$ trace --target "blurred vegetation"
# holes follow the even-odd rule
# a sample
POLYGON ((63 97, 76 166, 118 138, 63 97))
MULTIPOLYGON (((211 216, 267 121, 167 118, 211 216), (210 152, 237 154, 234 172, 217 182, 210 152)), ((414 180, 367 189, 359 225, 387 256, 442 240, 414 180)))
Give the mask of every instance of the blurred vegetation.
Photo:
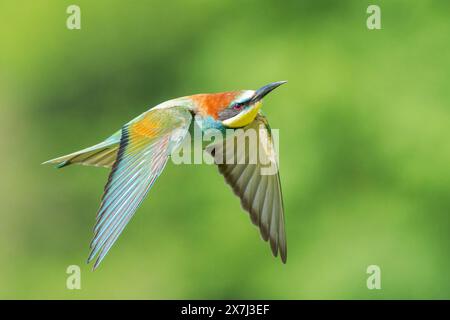
POLYGON ((0 131, 2 138, 0 197, 0 298, 175 298, 216 298, 325 299, 450 298, 450 142, 450 41, 449 3, 445 1, 298 1, 208 1, 146 1, 66 0, 12 1, 0 2, 0 131), (236 198, 213 166, 176 166, 170 163, 121 237, 96 273, 85 262, 96 214, 108 170, 76 166, 58 171, 40 162, 94 144, 117 130, 120 126, 155 104, 175 97, 197 93, 252 89, 276 80, 290 81, 266 99, 264 110, 274 128, 280 128, 280 156, 288 239, 288 262, 285 266, 273 257, 236 198), (66 267, 73 264, 82 266, 82 291, 66 290, 66 267), (369 31, 366 27, 367 5, 379 4, 382 11, 382 31, 369 31), (66 29, 66 6, 75 3, 81 7, 82 30, 66 29), (373 263, 382 269, 382 290, 366 289, 366 268, 373 263))

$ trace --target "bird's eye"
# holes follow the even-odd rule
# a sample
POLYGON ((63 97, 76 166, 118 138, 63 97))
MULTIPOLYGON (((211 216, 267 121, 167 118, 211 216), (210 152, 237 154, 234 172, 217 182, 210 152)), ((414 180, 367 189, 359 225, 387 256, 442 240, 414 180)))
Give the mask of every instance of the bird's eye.
POLYGON ((236 103, 235 105, 234 103, 233 109, 238 111, 242 109, 244 105, 242 104, 236 103))

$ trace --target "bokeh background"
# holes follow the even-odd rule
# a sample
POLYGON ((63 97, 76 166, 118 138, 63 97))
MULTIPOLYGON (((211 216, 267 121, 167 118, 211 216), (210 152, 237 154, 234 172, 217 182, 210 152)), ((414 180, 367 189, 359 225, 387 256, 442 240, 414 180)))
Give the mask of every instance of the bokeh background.
POLYGON ((0 126, 1 142, 0 173, 0 298, 33 298, 125 298, 148 299, 215 298, 324 299, 450 298, 450 41, 449 1, 317 1, 209 1, 127 1, 85 0, 0 1, 0 126), (280 157, 288 240, 288 264, 276 260, 214 166, 168 166, 100 268, 95 272, 85 263, 96 212, 109 170, 99 168, 74 166, 58 171, 40 162, 99 142, 146 109, 168 99, 189 94, 255 88, 278 79, 290 81, 267 98, 264 109, 273 127, 280 129, 280 157), (368 4, 379 4, 382 12, 382 30, 370 31, 366 26, 368 4), (66 29, 66 7, 72 3, 81 6, 81 30, 66 29), (366 267, 373 264, 380 266, 382 290, 366 289, 366 267), (81 290, 66 290, 67 266, 81 265, 81 290))

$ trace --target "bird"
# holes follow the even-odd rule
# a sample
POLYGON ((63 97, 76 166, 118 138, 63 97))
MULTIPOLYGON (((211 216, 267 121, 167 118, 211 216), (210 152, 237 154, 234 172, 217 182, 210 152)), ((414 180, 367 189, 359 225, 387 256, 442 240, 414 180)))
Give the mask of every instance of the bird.
POLYGON ((288 81, 278 81, 267 84, 256 90, 240 90, 216 93, 198 94, 172 99, 156 105, 127 123, 119 130, 100 143, 73 153, 46 161, 42 164, 54 164, 58 168, 63 168, 73 164, 111 168, 97 212, 93 238, 90 244, 90 253, 86 263, 96 260, 93 266, 93 271, 99 266, 130 220, 163 170, 172 153, 179 148, 194 126, 198 126, 203 133, 212 128, 223 132, 227 131, 238 132, 245 135, 249 130, 258 130, 258 142, 261 146, 259 160, 254 163, 247 161, 221 161, 229 155, 233 157, 248 160, 248 155, 236 154, 247 152, 237 150, 236 146, 229 147, 226 143, 214 142, 204 148, 214 159, 214 163, 234 192, 240 199, 242 208, 248 212, 252 223, 258 227, 263 240, 270 243, 271 251, 276 258, 279 252, 283 264, 287 259, 287 247, 285 226, 284 209, 278 163, 271 129, 265 116, 261 110, 262 100, 268 93, 288 81), (263 160, 276 168, 273 173, 263 174, 263 160))

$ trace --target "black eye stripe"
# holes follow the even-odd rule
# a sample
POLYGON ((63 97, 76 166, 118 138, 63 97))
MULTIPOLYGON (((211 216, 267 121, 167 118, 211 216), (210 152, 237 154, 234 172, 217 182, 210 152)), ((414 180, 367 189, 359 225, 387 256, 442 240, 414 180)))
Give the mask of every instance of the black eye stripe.
POLYGON ((241 112, 244 106, 244 104, 233 104, 232 106, 225 109, 218 113, 218 120, 224 121, 223 120, 229 119, 235 116, 241 112), (235 108, 236 105, 240 106, 239 108, 235 108))

